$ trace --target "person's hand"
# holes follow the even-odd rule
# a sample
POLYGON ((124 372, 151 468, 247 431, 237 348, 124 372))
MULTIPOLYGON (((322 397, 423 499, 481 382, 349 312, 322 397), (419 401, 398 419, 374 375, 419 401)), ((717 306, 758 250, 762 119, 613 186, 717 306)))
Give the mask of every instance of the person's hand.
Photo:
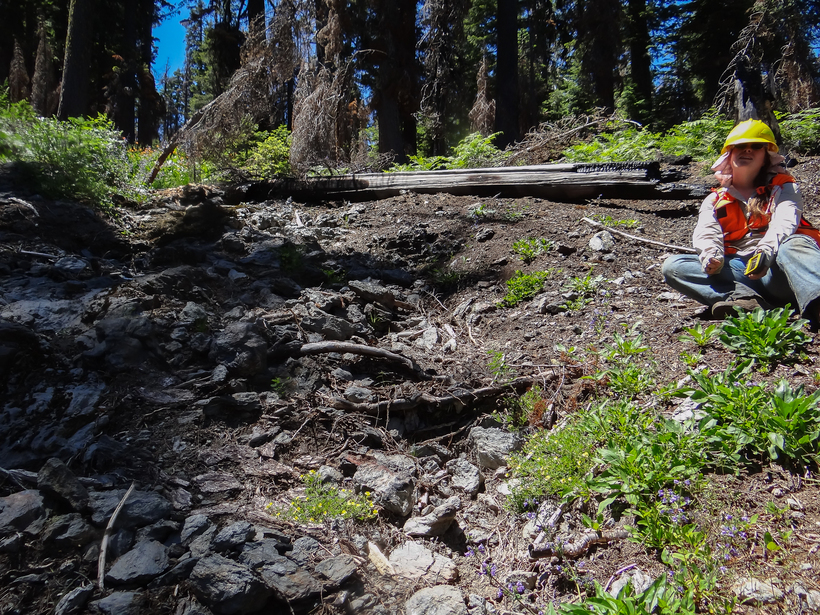
POLYGON ((719 272, 722 266, 722 260, 718 259, 712 256, 704 265, 704 271, 707 275, 711 275, 715 274, 719 272))
POLYGON ((765 276, 769 269, 772 258, 767 254, 765 252, 759 251, 749 260, 745 274, 749 280, 758 280, 765 276))

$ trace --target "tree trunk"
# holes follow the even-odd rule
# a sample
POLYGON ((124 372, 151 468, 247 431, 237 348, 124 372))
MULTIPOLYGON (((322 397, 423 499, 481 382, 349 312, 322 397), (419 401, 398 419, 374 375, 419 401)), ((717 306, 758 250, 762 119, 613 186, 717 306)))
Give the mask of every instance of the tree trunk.
POLYGON ((620 8, 618 0, 591 0, 583 4, 579 36, 583 39, 582 68, 592 79, 597 104, 603 107, 607 113, 613 112, 615 107, 615 74, 617 66, 617 56, 620 42, 618 18, 620 8))
POLYGON ((518 0, 497 0, 497 53, 495 130, 504 133, 498 137, 497 146, 503 148, 519 139, 520 135, 518 119, 519 107, 518 72, 518 42, 517 38, 518 0))
POLYGON ((265 0, 248 0, 247 7, 247 12, 249 24, 249 30, 254 33, 258 31, 264 32, 266 26, 265 17, 265 0))
POLYGON ((62 77, 60 100, 58 111, 58 118, 63 121, 71 117, 83 116, 87 111, 89 61, 91 33, 91 0, 71 0, 62 77))
POLYGON ((417 78, 415 63, 415 28, 416 0, 402 0, 398 2, 382 2, 383 11, 376 22, 378 43, 385 54, 379 59, 377 84, 373 102, 379 126, 379 152, 393 152, 396 162, 403 163, 408 160, 408 154, 416 153, 416 122, 414 114, 418 107, 417 78))
POLYGON ((651 42, 647 17, 646 0, 628 0, 628 12, 630 28, 630 60, 631 74, 639 99, 644 102, 640 105, 640 121, 645 122, 649 120, 651 114, 653 89, 649 48, 651 42))

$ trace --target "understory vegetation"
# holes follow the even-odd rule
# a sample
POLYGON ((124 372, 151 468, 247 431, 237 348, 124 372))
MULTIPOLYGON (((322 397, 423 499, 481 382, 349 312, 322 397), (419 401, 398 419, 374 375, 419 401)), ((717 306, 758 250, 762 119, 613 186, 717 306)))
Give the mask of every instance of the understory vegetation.
MULTIPOLYGON (((28 102, 10 103, 7 89, 0 91, 0 162, 16 162, 45 196, 53 198, 74 198, 102 207, 111 206, 120 197, 140 201, 148 188, 170 188, 196 182, 241 179, 267 179, 295 175, 289 161, 291 136, 284 125, 270 131, 261 130, 249 120, 240 122, 239 129, 219 140, 220 148, 210 148, 209 153, 177 149, 167 158, 149 187, 146 180, 163 151, 159 148, 126 146, 110 121, 101 116, 90 119, 72 119, 66 122, 38 117, 28 102)), ((571 162, 644 161, 670 156, 688 155, 699 161, 712 161, 719 153, 723 137, 731 128, 731 122, 711 111, 701 119, 677 125, 664 133, 656 133, 616 118, 577 134, 576 142, 563 151, 561 159, 571 162)), ((412 156, 409 163, 387 168, 390 172, 503 166, 514 155, 516 146, 501 151, 492 143, 499 133, 484 136, 473 132, 457 144, 450 156, 412 156)), ((780 117, 780 125, 786 149, 797 153, 817 150, 820 146, 820 109, 811 109, 780 117)), ((525 263, 550 248, 542 241, 531 238, 513 248, 525 263)))
MULTIPOLYGON (((714 325, 690 327, 680 339, 700 350, 720 344, 734 357, 722 372, 694 365, 683 380, 659 385, 651 350, 643 341, 640 322, 605 336, 599 328, 599 342, 584 350, 559 348, 565 369, 581 370, 591 386, 589 398, 550 430, 532 430, 555 397, 537 385, 522 397, 508 404, 502 422, 527 434, 525 447, 510 458, 511 493, 508 508, 532 519, 556 554, 570 547, 555 537, 555 529, 547 524, 548 512, 560 505, 580 505, 587 530, 600 533, 620 527, 663 564, 667 571, 639 594, 629 584, 615 597, 588 577, 582 563, 564 560, 564 580, 577 588, 579 603, 551 607, 548 598, 531 594, 527 606, 549 613, 568 615, 592 613, 734 613, 736 598, 726 591, 732 581, 756 565, 750 554, 757 548, 765 561, 788 557, 792 530, 773 498, 763 514, 752 515, 720 487, 720 480, 755 472, 774 463, 796 475, 810 476, 816 469, 820 447, 820 391, 809 393, 782 380, 767 383, 764 378, 776 363, 799 361, 810 338, 802 321, 788 308, 766 311, 758 308, 714 325)), ((523 600, 511 590, 503 590, 506 601, 523 600)))

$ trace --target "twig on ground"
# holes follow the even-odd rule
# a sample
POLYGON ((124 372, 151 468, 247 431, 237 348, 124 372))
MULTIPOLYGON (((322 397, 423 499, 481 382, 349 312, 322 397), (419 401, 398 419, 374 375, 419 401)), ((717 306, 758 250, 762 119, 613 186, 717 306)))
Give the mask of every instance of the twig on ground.
POLYGON ((609 232, 638 242, 681 252, 693 254, 697 254, 697 251, 693 248, 686 247, 669 244, 639 237, 608 227, 601 223, 584 216, 581 220, 593 226, 603 228, 609 232))
POLYGON ((106 554, 108 543, 113 532, 114 525, 121 510, 135 487, 135 483, 132 483, 114 510, 105 530, 102 542, 100 548, 100 552, 98 562, 98 586, 100 590, 104 590, 104 582, 106 559, 106 554))
POLYGON ((633 563, 623 567, 616 571, 609 579, 604 588, 604 591, 608 591, 609 587, 616 577, 633 568, 637 565, 633 563))
POLYGON ((414 370, 423 373, 415 364, 411 359, 380 348, 347 342, 324 341, 304 344, 300 349, 300 355, 309 355, 335 352, 356 354, 379 357, 402 363, 414 370))
POLYGON ((370 403, 356 403, 334 397, 331 403, 335 408, 372 414, 378 414, 387 410, 396 410, 403 411, 415 408, 422 405, 439 406, 457 402, 466 405, 490 397, 498 396, 511 389, 515 390, 530 385, 539 380, 537 377, 523 377, 505 384, 485 387, 457 394, 450 394, 438 397, 425 393, 418 393, 409 398, 370 403))
POLYGON ((538 559, 555 555, 561 556, 571 559, 575 559, 584 555, 592 545, 601 544, 606 544, 612 541, 625 539, 629 537, 629 532, 625 530, 608 530, 604 531, 585 534, 581 536, 574 542, 561 543, 556 545, 547 543, 542 545, 533 543, 529 547, 529 554, 532 559, 538 559))

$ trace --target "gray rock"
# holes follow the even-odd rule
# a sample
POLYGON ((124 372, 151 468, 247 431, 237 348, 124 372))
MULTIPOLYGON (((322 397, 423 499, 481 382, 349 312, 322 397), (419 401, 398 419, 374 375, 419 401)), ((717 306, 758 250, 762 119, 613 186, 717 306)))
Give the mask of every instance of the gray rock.
POLYGON ((484 242, 489 240, 495 235, 495 231, 491 228, 487 227, 484 227, 477 232, 475 236, 477 242, 484 242))
POLYGON ((361 324, 352 323, 347 320, 325 313, 317 309, 312 309, 309 315, 305 316, 301 321, 301 325, 305 330, 321 334, 325 339, 342 341, 347 340, 356 335, 369 337, 369 333, 368 328, 361 324))
POLYGON ((154 579, 147 587, 152 588, 175 585, 187 580, 200 558, 196 557, 188 557, 187 559, 183 559, 165 573, 154 579))
POLYGON ((43 533, 43 540, 47 543, 51 543, 61 548, 82 547, 96 537, 96 531, 83 518, 79 513, 71 513, 71 514, 59 516, 51 519, 43 533))
POLYGON ((652 583, 653 579, 638 569, 628 574, 623 575, 615 581, 612 584, 608 591, 612 596, 617 597, 623 589, 630 583, 634 594, 639 594, 646 590, 652 583))
POLYGON ((292 551, 287 556, 294 561, 299 565, 304 566, 310 564, 321 549, 321 544, 316 540, 310 537, 305 536, 300 538, 293 542, 293 546, 292 551))
POLYGON ((405 604, 406 615, 467 615, 468 611, 464 601, 464 596, 459 589, 445 585, 422 589, 415 593, 405 604))
POLYGON ((342 586, 356 574, 357 570, 357 566, 355 558, 350 555, 340 555, 334 557, 328 558, 316 565, 315 572, 328 580, 330 588, 334 588, 342 586))
POLYGON ((232 474, 221 472, 211 472, 197 476, 193 479, 193 483, 197 486, 201 493, 209 495, 218 495, 225 498, 237 495, 242 490, 243 486, 241 482, 232 474))
POLYGON ((38 489, 46 496, 52 496, 60 502, 66 504, 75 512, 82 512, 88 508, 89 500, 88 491, 62 461, 56 458, 50 458, 43 466, 38 473, 37 480, 38 489))
POLYGON ((354 482, 358 485, 361 491, 370 491, 384 508, 389 511, 404 516, 409 515, 412 510, 414 499, 414 479, 406 474, 400 474, 378 463, 366 462, 358 467, 353 477, 354 482))
POLYGON ((238 561, 248 566, 260 575, 267 587, 273 590, 277 597, 288 602, 305 600, 315 598, 321 594, 322 586, 320 582, 290 558, 279 555, 274 541, 262 541, 246 545, 238 561))
POLYGON ((737 579, 730 589, 739 599, 741 603, 754 605, 769 604, 776 602, 784 597, 784 592, 774 584, 778 582, 773 579, 762 580, 751 577, 747 577, 737 579))
POLYGON ((0 536, 5 536, 20 531, 34 534, 39 532, 45 519, 46 512, 42 495, 36 490, 24 490, 0 499, 0 536))
POLYGON ((490 428, 474 427, 470 432, 470 439, 473 443, 478 459, 479 467, 493 469, 506 466, 506 456, 522 447, 522 440, 515 434, 504 431, 498 428, 490 428))
POLYGON ((104 615, 140 615, 145 602, 145 599, 142 593, 130 591, 128 592, 115 592, 106 597, 92 602, 88 605, 95 611, 104 615))
POLYGON ((140 528, 136 534, 136 541, 140 542, 148 540, 153 540, 164 543, 169 536, 175 532, 179 531, 180 527, 178 522, 168 519, 164 519, 145 527, 140 528))
POLYGON ((25 535, 21 532, 17 532, 1 540, 0 541, 0 553, 19 553, 21 550, 25 543, 25 535))
POLYGON ((208 357, 215 362, 225 365, 232 374, 242 377, 247 377, 264 372, 267 368, 267 343, 261 331, 255 324, 246 322, 230 323, 223 331, 216 334, 214 338, 212 351, 208 357))
POLYGON ((345 399, 353 403, 368 403, 375 400, 375 395, 372 390, 363 387, 352 385, 345 389, 343 394, 345 399))
POLYGON ((342 473, 337 469, 327 465, 323 465, 316 471, 323 484, 341 483, 344 477, 342 473))
POLYGON ((183 545, 187 546, 195 538, 207 530, 212 525, 207 516, 201 514, 197 514, 186 518, 181 531, 180 538, 183 545))
POLYGON ((408 536, 421 537, 428 537, 439 536, 443 534, 448 530, 455 518, 461 504, 458 496, 452 496, 442 504, 433 508, 433 510, 424 515, 416 517, 412 517, 405 522, 403 530, 408 536))
POLYGON ((611 234, 607 231, 601 231, 597 233, 590 239, 589 244, 590 249, 596 252, 603 252, 605 253, 614 251, 615 245, 615 241, 611 234))
POLYGON ((218 418, 234 420, 255 420, 262 412, 262 405, 258 394, 254 392, 239 392, 228 395, 224 395, 207 398, 196 402, 195 407, 201 409, 204 416, 210 418, 218 418))
POLYGON ((177 604, 177 608, 174 615, 213 615, 213 612, 199 603, 196 599, 189 599, 187 598, 182 600, 177 604))
MULTIPOLYGON (((161 495, 153 491, 133 491, 121 510, 116 522, 116 527, 125 528, 137 528, 154 523, 169 516, 172 509, 170 502, 161 495)), ((94 491, 89 492, 89 500, 92 511, 92 524, 99 526, 107 523, 117 505, 125 494, 126 489, 100 492, 94 491)))
POLYGON ((457 458, 449 461, 445 464, 445 468, 451 475, 450 485, 454 488, 462 490, 470 496, 476 495, 484 483, 484 477, 477 467, 465 459, 457 458))
POLYGON ((285 545, 280 541, 276 539, 264 539, 255 542, 247 543, 242 547, 239 561, 254 569, 271 562, 276 561, 292 545, 285 545))
POLYGON ((211 526, 201 534, 192 539, 189 543, 188 547, 193 557, 202 557, 208 555, 211 550, 211 542, 217 532, 217 526, 211 526))
POLYGON ((109 561, 113 561, 120 557, 131 549, 135 543, 135 532, 128 529, 121 529, 114 532, 110 537, 108 547, 109 555, 109 561))
POLYGON ((224 528, 216 535, 212 541, 212 548, 216 551, 224 551, 237 549, 255 535, 255 530, 254 526, 246 521, 238 521, 224 528))
POLYGON ((128 585, 133 586, 145 584, 162 574, 168 569, 169 563, 167 548, 159 542, 153 541, 145 541, 139 543, 130 551, 115 561, 113 565, 105 577, 105 581, 111 585, 128 585))
POLYGON ((253 613, 261 609, 272 593, 257 575, 248 567, 217 554, 213 554, 199 560, 192 571, 189 579, 192 591, 199 601, 216 613, 227 615, 253 613))
POLYGON ((79 612, 86 604, 93 594, 95 587, 93 584, 87 584, 76 588, 68 592, 60 599, 55 608, 54 615, 73 615, 79 612))
POLYGON ((454 583, 458 577, 458 569, 451 559, 433 552, 420 543, 413 541, 408 541, 392 551, 388 558, 398 576, 414 581, 422 580, 429 583, 454 583))

